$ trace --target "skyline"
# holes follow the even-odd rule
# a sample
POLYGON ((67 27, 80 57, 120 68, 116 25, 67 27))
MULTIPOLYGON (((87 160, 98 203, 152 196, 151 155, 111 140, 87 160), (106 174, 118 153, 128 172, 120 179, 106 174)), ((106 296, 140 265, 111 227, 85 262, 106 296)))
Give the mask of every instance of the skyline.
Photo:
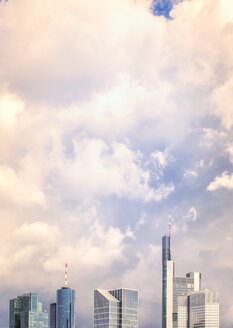
POLYGON ((186 0, 182 1, 144 0, 47 0, 45 5, 39 0, 1 0, 0 5, 0 176, 0 261, 1 267, 0 328, 8 328, 8 300, 26 291, 32 290, 38 292, 46 310, 55 299, 55 291, 63 282, 63 264, 68 262, 70 267, 69 279, 77 293, 77 322, 80 328, 92 327, 93 290, 97 288, 109 290, 118 286, 126 286, 140 291, 140 328, 161 328, 161 237, 168 229, 168 214, 172 212, 172 256, 177 264, 177 275, 183 276, 185 272, 201 272, 205 284, 201 287, 218 290, 220 297, 221 328, 231 328, 233 324, 233 306, 232 287, 233 264, 231 250, 233 246, 232 198, 233 188, 233 49, 233 5, 231 0, 186 0))

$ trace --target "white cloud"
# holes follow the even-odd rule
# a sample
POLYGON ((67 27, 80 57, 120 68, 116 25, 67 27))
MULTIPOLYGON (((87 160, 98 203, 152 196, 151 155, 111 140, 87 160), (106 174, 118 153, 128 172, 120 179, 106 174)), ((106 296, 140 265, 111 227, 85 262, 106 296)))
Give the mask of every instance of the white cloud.
POLYGON ((16 122, 17 115, 23 112, 24 108, 25 105, 23 101, 14 95, 13 94, 5 93, 1 93, 0 96, 0 124, 5 127, 13 127, 16 122))
POLYGON ((213 103, 215 107, 216 114, 221 120, 224 127, 229 130, 232 128, 233 122, 233 79, 232 77, 214 91, 212 99, 213 99, 213 103))
POLYGON ((184 173, 184 177, 197 177, 198 175, 198 174, 195 170, 187 169, 186 169, 184 173))
POLYGON ((221 176, 219 176, 215 177, 214 181, 213 181, 208 185, 207 190, 209 191, 213 191, 224 188, 229 190, 233 189, 233 174, 229 174, 226 170, 225 172, 223 172, 221 176))
POLYGON ((11 202, 22 205, 33 205, 38 204, 42 206, 46 206, 45 196, 42 190, 35 185, 32 181, 28 181, 25 178, 24 172, 20 172, 17 174, 11 167, 0 165, 0 193, 2 198, 5 199, 5 202, 11 202))
POLYGON ((192 222, 197 220, 197 218, 198 214, 196 209, 195 207, 191 207, 188 211, 186 215, 184 216, 184 220, 187 222, 192 222))
POLYGON ((203 168, 205 165, 205 161, 202 159, 196 163, 195 166, 197 168, 203 168))
POLYGON ((73 195, 79 196, 91 196, 115 194, 119 197, 126 197, 132 199, 138 199, 144 201, 158 201, 166 197, 175 189, 171 183, 167 185, 160 182, 156 188, 150 187, 150 170, 143 168, 142 154, 138 151, 133 151, 124 144, 115 142, 109 147, 102 139, 86 139, 82 140, 73 140, 74 150, 74 160, 65 158, 61 161, 58 157, 56 163, 50 163, 51 167, 57 172, 58 179, 55 184, 59 184, 62 189, 64 185, 68 185, 64 197, 73 195))
MULTIPOLYGON (((232 174, 224 172, 217 159, 228 150, 231 160, 232 108, 232 60, 233 56, 232 1, 193 0, 180 2, 171 13, 173 20, 153 16, 149 10, 150 1, 118 0, 56 1, 56 15, 54 15, 54 0, 48 0, 45 5, 35 0, 8 1, 0 12, 1 27, 0 110, 0 192, 1 200, 0 215, 3 221, 0 232, 3 243, 0 252, 1 265, 10 269, 1 276, 3 285, 15 291, 19 288, 46 288, 46 293, 53 293, 60 284, 59 273, 63 278, 63 262, 68 261, 71 267, 71 280, 79 292, 84 305, 88 303, 87 291, 108 283, 139 285, 144 300, 142 322, 147 327, 154 323, 154 317, 161 318, 154 308, 160 304, 160 295, 154 292, 160 289, 160 248, 148 246, 155 240, 145 233, 154 211, 159 218, 164 207, 174 205, 174 199, 180 199, 181 213, 185 213, 188 202, 190 210, 174 226, 178 235, 182 225, 197 220, 197 211, 192 205, 190 193, 183 188, 182 177, 175 188, 172 182, 187 166, 186 153, 194 165, 185 174, 196 177, 198 187, 204 185, 197 174, 205 164, 216 177, 207 188, 212 191, 220 188, 233 189, 232 174), (173 191, 174 197, 170 197, 161 205, 152 203, 167 198, 173 191), (138 214, 146 212, 137 222, 138 214), (134 255, 139 249, 137 262, 134 255), (25 282, 25 267, 27 267, 27 278, 25 282), (146 219, 147 224, 140 230, 146 219), (203 137, 201 144, 195 145, 203 137)), ((201 240, 202 236, 187 242, 183 233, 180 240, 180 254, 191 246, 194 257, 186 259, 199 267, 201 250, 207 251, 209 246, 201 240)), ((229 269, 225 256, 225 245, 216 240, 212 248, 221 246, 218 255, 229 269)), ((203 212, 206 193, 197 198, 198 214, 203 212)), ((86 314, 85 306, 80 304, 80 317, 86 314)), ((156 226, 158 234, 163 233, 159 220, 156 226)), ((92 326, 87 323, 90 313, 82 327, 92 326)), ((200 224, 204 227, 207 219, 202 219, 200 224)), ((220 279, 218 275, 214 282, 214 287, 220 279)), ((215 260, 216 271, 220 262, 215 260)), ((228 326, 233 324, 229 315, 228 326)), ((210 204, 213 195, 208 194, 210 204)))

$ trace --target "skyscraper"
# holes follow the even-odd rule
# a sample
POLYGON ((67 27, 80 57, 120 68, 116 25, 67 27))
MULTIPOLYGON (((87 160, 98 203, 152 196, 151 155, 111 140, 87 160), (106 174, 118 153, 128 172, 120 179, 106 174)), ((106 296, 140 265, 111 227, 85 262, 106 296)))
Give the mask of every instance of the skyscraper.
POLYGON ((67 282, 67 263, 65 266, 65 287, 61 287, 63 288, 57 290, 56 301, 56 303, 54 303, 50 304, 50 328, 75 328, 75 290, 72 289, 68 287, 67 282))
POLYGON ((61 287, 63 288, 57 290, 56 314, 56 328, 75 328, 75 290, 72 289, 68 287, 61 287))
POLYGON ((170 234, 168 235, 163 236, 162 241, 162 328, 172 328, 173 310, 173 284, 174 268, 174 264, 172 260, 171 259, 171 251, 170 244, 171 238, 170 234))
POLYGON ((35 293, 27 293, 29 294, 24 294, 14 299, 10 300, 9 323, 9 328, 48 328, 48 314, 42 310, 42 303, 38 302, 38 295, 35 293))
POLYGON ((174 264, 171 258, 171 218, 169 215, 169 235, 163 236, 162 241, 162 328, 219 328, 219 307, 218 294, 207 290, 201 290, 201 274, 198 272, 193 272, 187 273, 185 277, 175 277, 174 264))
POLYGON ((109 291, 100 289, 94 290, 94 328, 138 328, 138 291, 129 289, 125 289, 121 288, 122 289, 109 290, 109 291))

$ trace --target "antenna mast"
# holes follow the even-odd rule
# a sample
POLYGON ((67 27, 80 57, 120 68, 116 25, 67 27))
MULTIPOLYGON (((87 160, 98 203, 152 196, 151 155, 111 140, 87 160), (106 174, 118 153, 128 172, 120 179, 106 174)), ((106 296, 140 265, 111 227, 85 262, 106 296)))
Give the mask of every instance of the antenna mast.
POLYGON ((171 213, 169 213, 169 236, 171 239, 171 213))
POLYGON ((67 287, 67 263, 65 263, 65 287, 67 287))

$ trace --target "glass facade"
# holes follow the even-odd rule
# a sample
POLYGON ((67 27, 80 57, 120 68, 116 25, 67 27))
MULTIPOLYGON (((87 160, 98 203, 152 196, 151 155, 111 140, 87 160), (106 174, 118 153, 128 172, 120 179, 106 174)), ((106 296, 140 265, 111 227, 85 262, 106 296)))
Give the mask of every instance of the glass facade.
POLYGON ((10 300, 9 309, 9 328, 20 328, 20 319, 21 307, 20 300, 16 298, 17 299, 14 299, 10 300))
POLYGON ((56 305, 57 303, 56 310, 56 327, 59 328, 75 328, 75 291, 68 287, 61 287, 63 288, 57 290, 57 300, 56 305))
POLYGON ((165 235, 162 239, 162 328, 182 328, 187 327, 187 307, 178 306, 179 299, 182 304, 180 297, 185 297, 191 292, 195 291, 199 291, 201 287, 201 274, 198 272, 191 272, 186 274, 186 277, 175 277, 174 270, 174 264, 171 258, 171 239, 169 235, 165 235))
POLYGON ((174 273, 174 264, 171 260, 171 259, 170 236, 166 235, 162 237, 162 328, 172 328, 172 306, 173 294, 172 287, 173 281, 172 281, 174 273))
POLYGON ((94 293, 94 327, 97 328, 118 328, 120 324, 119 313, 119 300, 118 300, 111 295, 108 291, 104 290, 95 290, 94 293))
POLYGON ((173 328, 178 328, 178 297, 181 296, 185 296, 192 291, 194 291, 194 280, 193 278, 185 277, 174 277, 173 280, 173 328))
POLYGON ((51 305, 50 303, 50 328, 56 328, 56 303, 52 303, 51 305))
POLYGON ((9 327, 12 328, 48 328, 48 314, 44 311, 42 311, 42 303, 38 302, 38 295, 35 293, 31 293, 27 294, 24 294, 15 298, 17 299, 10 300, 10 310, 9 327))
POLYGON ((207 290, 203 290, 199 292, 194 292, 188 295, 187 299, 188 307, 188 328, 219 328, 219 298, 218 293, 207 290))
POLYGON ((99 289, 94 291, 94 328, 138 328, 138 291, 134 290, 126 289, 117 289, 108 291, 99 289))

